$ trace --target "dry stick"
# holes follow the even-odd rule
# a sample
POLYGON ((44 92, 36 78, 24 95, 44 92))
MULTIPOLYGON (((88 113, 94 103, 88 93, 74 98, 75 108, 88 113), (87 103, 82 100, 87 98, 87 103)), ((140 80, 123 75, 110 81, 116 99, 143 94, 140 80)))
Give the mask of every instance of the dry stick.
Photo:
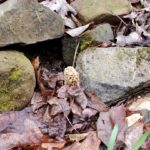
POLYGON ((73 130, 74 130, 79 134, 81 133, 75 129, 72 124, 68 117, 69 116, 64 115, 68 122, 71 126, 72 128, 73 126, 73 130))
POLYGON ((74 57, 72 66, 75 67, 75 63, 77 55, 78 49, 79 49, 80 41, 78 41, 78 43, 76 47, 74 57))
POLYGON ((78 27, 82 26, 81 22, 72 14, 71 13, 71 17, 73 21, 74 21, 77 26, 78 27))

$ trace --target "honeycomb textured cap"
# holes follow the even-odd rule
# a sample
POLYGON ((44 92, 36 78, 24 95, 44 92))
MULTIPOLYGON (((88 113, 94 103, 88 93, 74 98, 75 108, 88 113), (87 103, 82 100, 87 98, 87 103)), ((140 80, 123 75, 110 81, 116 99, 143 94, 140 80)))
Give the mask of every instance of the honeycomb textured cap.
POLYGON ((64 73, 64 77, 65 85, 74 86, 79 86, 80 84, 79 74, 75 69, 74 67, 70 66, 66 68, 65 67, 64 73))

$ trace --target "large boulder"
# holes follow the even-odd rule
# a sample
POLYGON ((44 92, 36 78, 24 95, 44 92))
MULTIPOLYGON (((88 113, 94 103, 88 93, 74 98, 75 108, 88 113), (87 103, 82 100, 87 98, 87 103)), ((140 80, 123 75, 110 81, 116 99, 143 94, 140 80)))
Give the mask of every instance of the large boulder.
POLYGON ((34 43, 51 39, 55 39, 60 37, 63 35, 64 31, 64 26, 62 18, 58 15, 47 8, 38 3, 37 0, 7 0, 7 1, 1 4, 0 7, 0 47, 5 46, 10 44, 21 43, 30 44, 34 43))
POLYGON ((110 101, 115 100, 127 94, 129 94, 134 90, 140 90, 144 87, 150 85, 150 48, 134 48, 113 47, 109 48, 89 48, 80 53, 77 59, 77 64, 76 68, 77 70, 80 74, 81 79, 81 83, 83 86, 85 88, 93 91, 105 101, 110 101))
POLYGON ((77 10, 80 17, 84 22, 88 22, 94 19, 98 19, 100 22, 100 20, 104 20, 104 18, 106 18, 111 15, 122 15, 128 13, 131 9, 130 5, 128 0, 76 0, 72 2, 71 5, 77 10))
POLYGON ((33 67, 31 63, 24 55, 25 54, 15 51, 0 51, 0 112, 14 110, 22 109, 24 107, 28 104, 33 94, 34 89, 35 85, 35 76, 33 67))

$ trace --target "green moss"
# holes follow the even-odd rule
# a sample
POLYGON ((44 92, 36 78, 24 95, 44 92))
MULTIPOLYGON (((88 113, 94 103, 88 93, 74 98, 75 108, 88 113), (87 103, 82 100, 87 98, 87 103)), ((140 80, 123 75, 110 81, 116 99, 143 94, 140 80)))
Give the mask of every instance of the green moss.
POLYGON ((79 47, 81 51, 82 51, 92 44, 93 43, 93 39, 92 39, 89 37, 84 37, 81 39, 80 46, 81 47, 79 47))
POLYGON ((19 77, 20 77, 22 72, 21 69, 17 69, 19 68, 15 69, 9 74, 11 75, 5 75, 5 77, 3 79, 0 84, 0 112, 8 111, 9 110, 15 110, 17 105, 13 94, 14 92, 14 88, 13 84, 14 80, 16 85, 17 82, 19 87, 19 77))
POLYGON ((13 71, 12 72, 9 78, 9 79, 15 81, 20 77, 22 73, 21 69, 16 69, 13 71))
POLYGON ((9 110, 13 110, 12 111, 16 109, 16 105, 15 101, 10 101, 10 98, 6 95, 3 94, 3 97, 1 97, 0 104, 0 112, 4 112, 9 110))
POLYGON ((14 106, 13 95, 13 93, 12 95, 13 91, 12 87, 8 86, 10 83, 9 79, 4 79, 1 84, 0 93, 0 112, 11 110, 14 110, 14 106))

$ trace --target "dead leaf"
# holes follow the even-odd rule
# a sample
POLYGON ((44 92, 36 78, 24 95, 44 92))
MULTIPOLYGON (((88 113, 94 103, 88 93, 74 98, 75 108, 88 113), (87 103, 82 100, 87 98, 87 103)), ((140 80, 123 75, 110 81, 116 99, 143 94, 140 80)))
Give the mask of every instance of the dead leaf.
POLYGON ((99 112, 108 111, 109 109, 109 107, 103 102, 102 101, 100 98, 95 95, 96 94, 91 91, 90 91, 88 92, 87 93, 88 98, 89 96, 88 103, 88 107, 92 108, 98 111, 99 112))
POLYGON ((111 121, 114 127, 115 123, 116 124, 118 125, 119 131, 118 135, 117 140, 118 141, 124 142, 125 137, 125 133, 127 129, 128 125, 127 126, 126 115, 126 110, 124 106, 125 105, 119 105, 121 106, 116 106, 111 108, 109 111, 111 121))
POLYGON ((146 149, 150 148, 150 137, 147 141, 146 140, 142 146, 143 149, 146 149))
POLYGON ((40 60, 38 55, 32 62, 32 63, 34 70, 38 70, 40 66, 40 60))
POLYGON ((140 137, 143 133, 143 127, 144 127, 143 123, 139 122, 136 123, 127 129, 125 136, 125 143, 127 147, 127 149, 132 149, 132 148, 135 143, 140 137))
POLYGON ((91 117, 96 115, 98 112, 97 110, 90 108, 85 108, 82 112, 82 117, 85 118, 91 118, 91 117))
POLYGON ((68 13, 70 13, 74 15, 77 15, 77 13, 75 9, 70 5, 65 1, 67 0, 54 0, 48 1, 50 0, 45 0, 41 2, 41 4, 53 11, 59 14, 64 20, 64 22, 66 26, 71 28, 75 28, 76 26, 74 22, 68 15, 68 13))
POLYGON ((81 34, 87 29, 89 28, 90 24, 88 24, 83 26, 82 26, 72 29, 67 30, 66 33, 70 35, 71 37, 75 37, 80 35, 81 34))
POLYGON ((84 139, 90 134, 88 133, 83 133, 81 134, 70 134, 66 135, 66 138, 71 142, 79 142, 84 139))
POLYGON ((53 150, 53 148, 62 149, 66 143, 66 141, 55 141, 47 143, 43 143, 42 142, 41 147, 48 150, 51 148, 53 150))
POLYGON ((80 150, 81 146, 81 144, 77 142, 76 142, 71 145, 63 149, 64 150, 80 150))
POLYGON ((84 125, 83 123, 78 123, 80 124, 75 124, 73 125, 69 128, 67 128, 67 132, 71 132, 75 130, 81 129, 84 125))
POLYGON ((68 103, 66 98, 62 99, 55 97, 54 97, 50 99, 49 98, 48 102, 50 106, 51 112, 50 111, 50 116, 54 116, 60 114, 61 113, 65 113, 67 116, 70 112, 70 108, 69 103, 68 103))
POLYGON ((38 143, 40 142, 43 135, 40 130, 40 128, 42 124, 40 121, 38 116, 34 116, 31 112, 31 108, 27 108, 21 111, 5 113, 0 115, 0 120, 4 122, 0 125, 1 134, 0 132, 0 149, 5 150, 7 150, 18 146, 18 144, 21 145, 38 143))
POLYGON ((55 138, 59 140, 63 138, 65 134, 66 130, 66 123, 67 123, 66 119, 63 114, 59 114, 56 116, 52 117, 49 121, 49 130, 48 128, 49 135, 50 137, 55 138))
POLYGON ((82 108, 72 100, 72 102, 70 104, 71 110, 74 115, 77 115, 81 117, 82 115, 82 108))
POLYGON ((112 124, 110 120, 110 116, 109 112, 101 112, 99 115, 99 117, 97 123, 97 134, 99 139, 106 145, 108 144, 109 139, 112 132, 112 128, 113 128, 112 124))
POLYGON ((46 88, 50 89, 54 89, 55 88, 58 81, 63 80, 64 80, 63 75, 63 73, 57 73, 59 74, 53 73, 50 71, 46 69, 43 69, 41 75, 41 81, 46 88))
POLYGON ((131 111, 135 111, 146 110, 150 111, 150 100, 149 95, 150 94, 146 95, 143 97, 137 98, 136 101, 135 101, 129 105, 128 104, 128 109, 131 111))
POLYGON ((92 133, 88 134, 88 135, 84 141, 80 143, 78 142, 77 142, 70 146, 62 150, 78 150, 76 149, 83 150, 98 150, 99 148, 100 143, 101 143, 96 134, 97 133, 92 133))
POLYGON ((139 43, 142 43, 143 41, 143 40, 139 33, 137 32, 131 32, 130 34, 126 36, 124 35, 119 35, 116 37, 117 43, 117 45, 122 46, 131 45, 139 43))
POLYGON ((142 116, 138 113, 135 114, 131 114, 133 115, 127 117, 126 119, 128 124, 128 127, 132 126, 134 124, 138 121, 142 119, 144 117, 142 116))
POLYGON ((76 103, 83 109, 85 109, 87 105, 87 99, 84 93, 82 88, 78 86, 71 86, 70 88, 69 86, 68 92, 69 96, 73 97, 75 102, 76 103))
POLYGON ((46 98, 45 97, 40 94, 42 93, 36 92, 35 92, 33 96, 31 101, 32 109, 33 112, 36 113, 38 112, 40 108, 45 107, 47 105, 46 98))
POLYGON ((57 90, 57 97, 60 98, 68 98, 69 97, 68 92, 68 88, 70 88, 66 85, 63 85, 62 87, 57 90))

